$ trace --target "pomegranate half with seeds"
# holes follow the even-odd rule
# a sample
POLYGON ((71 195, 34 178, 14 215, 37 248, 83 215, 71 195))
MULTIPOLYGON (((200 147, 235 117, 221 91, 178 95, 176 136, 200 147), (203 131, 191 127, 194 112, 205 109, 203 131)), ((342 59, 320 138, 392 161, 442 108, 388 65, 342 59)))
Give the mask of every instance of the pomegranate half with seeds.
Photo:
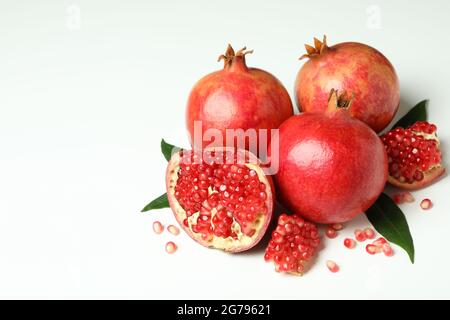
POLYGON ((274 201, 273 185, 270 176, 266 176, 257 158, 247 151, 231 148, 214 148, 201 151, 180 151, 172 156, 167 168, 166 181, 167 192, 170 205, 179 224, 194 240, 205 246, 231 252, 240 252, 250 249, 260 241, 266 231, 271 219, 274 201))
POLYGON ((303 113, 292 117, 283 123, 279 129, 279 155, 272 157, 275 166, 279 168, 275 176, 278 196, 284 204, 294 212, 313 222, 330 224, 348 221, 368 209, 376 200, 384 188, 387 178, 387 157, 384 147, 376 133, 364 123, 348 115, 348 108, 352 109, 351 101, 345 100, 345 95, 338 96, 336 91, 332 91, 328 107, 334 110, 330 113, 303 113))
POLYGON ((340 43, 329 47, 324 36, 323 42, 315 39, 315 47, 305 45, 307 53, 301 57, 310 59, 301 67, 296 79, 295 90, 297 105, 302 112, 324 112, 326 109, 328 96, 331 89, 353 93, 353 105, 350 111, 351 115, 366 123, 376 132, 382 131, 391 121, 398 110, 400 98, 399 82, 394 68, 387 58, 377 50, 365 44, 353 42, 340 43))
POLYGON ((440 144, 436 132, 437 129, 435 125, 424 121, 418 121, 410 127, 405 129, 400 127, 394 129, 385 134, 381 138, 387 151, 389 164, 389 173, 388 182, 399 188, 412 190, 422 188, 431 184, 446 171, 441 162, 441 157, 440 144))

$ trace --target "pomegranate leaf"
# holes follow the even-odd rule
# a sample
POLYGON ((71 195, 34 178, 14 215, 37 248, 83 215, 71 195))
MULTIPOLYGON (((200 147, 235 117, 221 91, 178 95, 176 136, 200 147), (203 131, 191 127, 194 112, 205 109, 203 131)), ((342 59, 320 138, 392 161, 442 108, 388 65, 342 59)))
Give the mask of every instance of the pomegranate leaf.
POLYGON ((145 206, 141 211, 142 212, 146 212, 152 210, 165 208, 170 207, 168 200, 167 193, 164 193, 164 194, 155 199, 145 206))
POLYGON ((376 201, 366 212, 367 217, 376 230, 390 242, 394 243, 401 247, 407 252, 412 263, 414 263, 414 245, 407 221, 402 211, 390 197, 383 192, 376 201))
POLYGON ((167 161, 170 161, 172 154, 182 149, 180 148, 168 143, 163 139, 161 141, 161 150, 164 156, 167 161))
POLYGON ((427 119, 427 108, 429 101, 430 100, 423 100, 416 105, 393 126, 393 128, 399 127, 406 128, 414 124, 415 122, 420 121, 426 121, 427 119))

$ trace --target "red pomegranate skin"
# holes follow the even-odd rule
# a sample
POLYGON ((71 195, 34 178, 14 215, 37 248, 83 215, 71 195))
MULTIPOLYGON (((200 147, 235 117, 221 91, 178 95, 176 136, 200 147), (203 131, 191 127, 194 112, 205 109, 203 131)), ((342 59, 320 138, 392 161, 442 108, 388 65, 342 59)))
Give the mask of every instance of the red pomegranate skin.
POLYGON ((353 42, 345 42, 327 48, 322 53, 310 57, 300 70, 296 78, 295 91, 297 105, 302 112, 324 111, 327 107, 330 89, 335 89, 341 92, 345 91, 354 95, 353 103, 350 113, 355 117, 369 125, 374 131, 379 132, 388 126, 398 110, 400 99, 399 81, 395 69, 386 57, 375 49, 365 44, 353 42))
POLYGON ((277 191, 283 203, 295 213, 313 222, 329 224, 349 221, 370 207, 380 195, 386 183, 388 171, 387 157, 383 145, 375 132, 362 122, 347 115, 343 111, 332 115, 320 113, 305 113, 291 117, 280 126, 280 140, 279 159, 273 156, 273 161, 279 161, 279 170, 275 177, 277 191))
MULTIPOLYGON (((279 80, 271 74, 261 69, 247 67, 245 61, 245 55, 239 56, 229 56, 229 61, 225 63, 224 69, 209 74, 198 81, 193 88, 189 97, 186 110, 186 124, 191 144, 193 146, 194 130, 194 121, 202 121, 202 129, 203 133, 208 129, 219 129, 222 133, 223 143, 215 146, 225 146, 225 129, 277 129, 283 121, 293 115, 293 106, 288 92, 279 80)), ((210 145, 211 141, 203 141, 203 148, 210 145)), ((271 139, 268 135, 268 144, 271 139)))

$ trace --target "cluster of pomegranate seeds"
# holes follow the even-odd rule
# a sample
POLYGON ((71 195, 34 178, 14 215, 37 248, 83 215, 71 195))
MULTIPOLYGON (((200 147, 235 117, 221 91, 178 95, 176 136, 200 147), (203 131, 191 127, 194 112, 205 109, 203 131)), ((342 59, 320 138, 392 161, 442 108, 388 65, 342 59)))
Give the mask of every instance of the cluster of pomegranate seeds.
POLYGON ((365 228, 364 230, 356 229, 354 232, 356 240, 360 242, 366 241, 368 239, 373 239, 375 236, 375 232, 373 229, 369 228, 365 228))
POLYGON ((284 272, 296 274, 302 274, 305 269, 305 265, 315 254, 320 243, 317 226, 307 221, 296 215, 288 215, 283 213, 279 217, 277 227, 273 232, 264 256, 266 261, 274 261, 276 272, 284 272))
POLYGON ((213 236, 225 238, 230 237, 236 238, 237 235, 233 226, 236 222, 244 234, 250 237, 255 233, 254 224, 263 215, 267 214, 266 200, 268 196, 265 183, 260 181, 256 171, 243 164, 237 164, 236 154, 229 152, 212 152, 209 161, 195 161, 196 154, 192 152, 185 152, 178 173, 178 178, 175 188, 175 196, 181 206, 186 212, 187 217, 183 222, 185 226, 189 226, 188 218, 199 211, 197 220, 192 221, 190 226, 193 232, 200 233, 204 240, 209 240, 213 236))
MULTIPOLYGON (((160 234, 164 232, 164 227, 160 221, 157 221, 153 222, 153 229, 156 234, 160 234)), ((175 252, 177 249, 176 243, 172 242, 167 242, 165 248, 167 253, 171 254, 175 252)), ((172 225, 168 225, 167 229, 170 233, 174 235, 178 235, 179 234, 179 230, 176 226, 172 225)))
POLYGON ((389 243, 385 239, 381 237, 376 240, 371 244, 366 245, 366 250, 368 254, 374 255, 383 252, 385 256, 389 256, 387 257, 393 256, 393 250, 389 243))
POLYGON ((423 210, 427 210, 432 208, 433 204, 431 200, 429 199, 423 199, 420 204, 420 206, 423 210))
POLYGON ((390 131, 381 137, 386 149, 388 155, 389 171, 389 175, 400 182, 405 183, 411 183, 424 180, 424 173, 436 166, 439 166, 441 161, 441 153, 439 149, 439 143, 436 136, 436 126, 427 122, 419 122, 406 129, 398 127, 390 131))
POLYGON ((400 192, 393 195, 393 199, 396 204, 411 203, 415 201, 415 199, 413 195, 409 192, 400 192))

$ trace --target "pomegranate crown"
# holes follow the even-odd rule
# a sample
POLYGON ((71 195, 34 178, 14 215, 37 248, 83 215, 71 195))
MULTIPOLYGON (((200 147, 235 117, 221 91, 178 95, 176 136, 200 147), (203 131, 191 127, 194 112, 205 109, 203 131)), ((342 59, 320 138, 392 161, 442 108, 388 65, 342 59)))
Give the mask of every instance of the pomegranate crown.
POLYGON ((354 98, 354 94, 352 92, 351 96, 345 91, 341 92, 343 93, 338 93, 338 90, 332 89, 331 89, 328 101, 328 110, 331 111, 338 109, 341 109, 348 110, 351 106, 353 102, 354 98))
POLYGON ((306 44, 305 45, 305 50, 306 48, 307 53, 302 55, 299 59, 300 60, 304 59, 305 58, 312 58, 321 54, 325 52, 328 48, 326 35, 323 36, 323 41, 321 41, 316 38, 314 38, 314 47, 310 45, 306 44))
POLYGON ((238 60, 242 60, 245 65, 245 55, 253 53, 253 50, 247 50, 246 46, 236 52, 234 50, 230 44, 229 43, 225 53, 219 56, 218 61, 224 60, 224 67, 230 67, 235 59, 236 58, 241 58, 238 60))

